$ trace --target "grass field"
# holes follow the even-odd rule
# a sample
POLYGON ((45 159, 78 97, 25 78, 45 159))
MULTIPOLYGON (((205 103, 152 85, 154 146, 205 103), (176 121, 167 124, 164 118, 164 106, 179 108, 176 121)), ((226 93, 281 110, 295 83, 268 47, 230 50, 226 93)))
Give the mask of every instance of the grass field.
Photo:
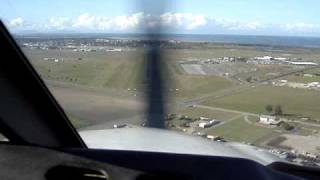
POLYGON ((286 79, 291 82, 306 83, 316 82, 320 82, 320 76, 306 77, 302 75, 296 76, 298 75, 290 75, 292 76, 288 76, 286 79))
POLYGON ((272 105, 281 105, 284 113, 294 115, 309 116, 315 119, 320 120, 319 102, 320 102, 320 92, 318 91, 302 89, 297 89, 286 87, 261 86, 254 88, 249 90, 218 99, 208 100, 203 104, 211 106, 250 112, 260 114, 266 114, 265 106, 269 104, 272 105))
MULTIPOLYGON (((206 117, 223 121, 215 127, 204 129, 197 127, 188 129, 198 132, 202 132, 206 134, 220 136, 229 141, 246 142, 262 146, 272 137, 277 137, 281 134, 289 134, 293 132, 284 131, 281 127, 275 128, 269 128, 265 126, 257 125, 258 116, 249 116, 246 120, 241 112, 234 112, 205 108, 180 106, 181 100, 200 99, 209 98, 203 104, 210 106, 260 114, 266 114, 265 105, 281 105, 284 113, 294 115, 295 119, 298 115, 311 117, 320 121, 319 103, 320 99, 320 91, 291 88, 287 87, 259 86, 242 91, 247 84, 240 84, 237 78, 244 80, 248 77, 253 77, 260 80, 272 77, 297 68, 292 66, 268 65, 249 65, 245 63, 233 64, 224 68, 228 70, 235 69, 236 77, 228 77, 196 75, 187 75, 179 64, 179 61, 195 58, 208 59, 226 56, 243 57, 249 57, 269 55, 276 57, 300 57, 307 61, 320 57, 320 50, 312 49, 287 49, 276 51, 250 46, 245 47, 220 45, 210 48, 193 47, 185 49, 166 49, 164 53, 164 80, 168 82, 166 89, 169 93, 169 112, 187 116, 193 118, 206 117), (233 92, 237 94, 227 95, 233 92)), ((66 112, 70 120, 75 127, 82 130, 89 129, 112 129, 114 124, 129 124, 139 126, 144 122, 145 103, 143 98, 144 88, 143 80, 145 59, 143 50, 116 52, 74 52, 70 50, 32 50, 24 49, 25 52, 40 75, 50 83, 50 89, 66 112), (63 62, 44 61, 48 58, 63 58, 63 62)), ((311 135, 318 132, 320 128, 296 123, 294 133, 298 135, 311 135)), ((305 82, 319 81, 318 79, 292 75, 290 81, 305 82)), ((181 130, 183 124, 190 121, 176 118, 170 122, 181 130)), ((305 73, 320 73, 320 69, 314 69, 305 73)))
MULTIPOLYGON (((73 84, 77 84, 98 89, 112 89, 119 93, 108 93, 108 96, 117 98, 121 93, 132 96, 136 93, 131 90, 136 88, 138 92, 143 93, 144 53, 142 50, 117 52, 74 52, 70 50, 49 50, 45 51, 41 50, 24 50, 33 64, 44 79, 53 80, 73 84), (45 57, 64 58, 64 62, 43 61, 45 57), (131 91, 127 91, 130 87, 131 91)), ((176 62, 190 58, 209 58, 227 56, 236 56, 249 57, 266 55, 277 56, 282 56, 281 53, 287 53, 288 56, 312 58, 320 54, 318 50, 305 50, 301 49, 275 52, 268 52, 252 47, 244 47, 232 46, 228 47, 223 46, 210 49, 186 49, 166 50, 164 58, 166 70, 164 73, 164 79, 170 82, 166 87, 172 90, 170 98, 175 100, 175 97, 183 99, 189 99, 220 91, 224 92, 229 87, 237 87, 239 82, 216 76, 188 75, 184 71, 176 62), (312 51, 313 55, 307 55, 312 51)), ((320 121, 319 101, 320 103, 320 92, 311 90, 296 89, 285 87, 260 86, 240 93, 216 99, 209 99, 203 104, 211 106, 237 110, 262 114, 266 114, 265 106, 269 104, 282 106, 284 113, 305 116, 309 116, 320 121)), ((234 114, 224 112, 194 108, 187 108, 176 113, 187 115, 194 118, 204 116, 215 119, 223 120, 230 119, 234 114)), ((273 67, 275 66, 260 66, 257 72, 245 74, 248 75, 257 76, 262 79, 272 76, 275 73, 289 70, 290 68, 286 66, 273 67)), ((91 114, 87 116, 82 115, 80 120, 71 116, 72 121, 78 124, 83 119, 88 119, 93 116, 91 114)), ((106 107, 99 109, 100 115, 94 119, 98 119, 105 116, 106 107)), ((241 122, 235 121, 229 124, 242 127, 241 122), (237 122, 241 124, 232 124, 237 122)), ((112 115, 113 104, 106 106, 112 115)), ((73 110, 82 114, 80 110, 73 110)))
POLYGON ((320 76, 315 75, 318 74, 320 74, 320 68, 315 68, 307 70, 306 70, 303 72, 288 76, 283 79, 287 79, 288 81, 295 82, 303 83, 318 82, 320 81, 320 76), (314 76, 312 77, 304 76, 304 74, 310 74, 314 76))
POLYGON ((175 83, 175 87, 179 88, 180 90, 178 94, 175 95, 178 97, 191 98, 205 94, 210 93, 224 89, 229 87, 232 86, 232 82, 229 81, 223 78, 215 76, 194 76, 183 74, 185 75, 179 75, 175 74, 173 75, 173 79, 175 83))
POLYGON ((255 66, 256 71, 240 73, 235 76, 242 79, 242 80, 246 80, 248 77, 252 77, 252 79, 260 80, 264 80, 272 78, 293 70, 296 67, 285 65, 259 65, 255 66))
MULTIPOLYGON (((74 52, 65 50, 60 53, 58 50, 50 50, 46 51, 40 50, 25 50, 29 58, 43 78, 51 80, 61 81, 71 83, 84 85, 94 87, 104 87, 124 90, 133 89, 142 90, 143 87, 144 59, 143 51, 113 52, 89 52, 85 53, 81 52, 74 52), (64 61, 56 63, 51 61, 43 61, 47 57, 63 57, 64 61)), ((168 88, 175 90, 176 88, 180 91, 172 92, 175 97, 189 98, 197 96, 205 93, 209 93, 229 87, 234 84, 232 82, 223 78, 215 76, 195 76, 187 75, 179 67, 172 56, 166 56, 165 59, 168 71, 164 75, 164 79, 169 81, 168 88)))
POLYGON ((208 100, 204 104, 211 106, 231 109, 260 114, 266 114, 265 106, 268 104, 273 105, 281 105, 284 113, 287 114, 306 116, 309 116, 315 119, 320 120, 320 115, 319 108, 318 104, 320 100, 320 92, 311 90, 300 89, 296 89, 285 87, 260 86, 237 94, 232 95, 219 99, 208 100))
POLYGON ((192 118, 206 117, 208 118, 220 120, 227 120, 233 117, 238 114, 227 112, 225 112, 217 110, 212 110, 200 108, 194 107, 190 108, 187 108, 179 111, 176 113, 188 116, 192 118))
POLYGON ((187 98, 191 98, 205 94, 221 90, 235 85, 235 83, 222 77, 214 76, 192 75, 188 75, 181 67, 177 62, 186 59, 188 54, 191 52, 194 54, 188 57, 197 57, 201 55, 202 58, 206 57, 207 58, 215 54, 211 51, 207 51, 206 53, 198 54, 200 50, 189 50, 189 52, 184 50, 175 50, 177 51, 168 50, 166 57, 165 55, 165 60, 169 76, 170 76, 170 82, 169 87, 177 88, 181 90, 173 95, 177 97, 187 98), (183 53, 186 52, 186 54, 183 53))
POLYGON ((283 57, 283 56, 291 58, 301 58, 305 60, 314 60, 319 58, 320 54, 320 49, 314 48, 315 49, 308 48, 310 49, 302 48, 269 48, 250 46, 243 46, 233 45, 214 45, 204 48, 200 46, 196 46, 185 49, 178 49, 170 50, 175 57, 182 58, 188 58, 192 57, 197 58, 204 58, 221 57, 225 56, 246 57, 263 56, 268 55, 276 57, 283 57))
POLYGON ((274 133, 275 128, 267 128, 255 125, 256 124, 249 124, 245 122, 243 117, 241 117, 217 127, 213 127, 207 130, 206 133, 210 135, 220 136, 226 139, 226 140, 233 141, 243 142, 254 143, 260 139, 265 137, 274 133))
POLYGON ((112 52, 106 53, 96 52, 84 53, 68 51, 62 51, 61 56, 65 61, 56 63, 49 61, 44 61, 43 58, 48 57, 60 57, 58 51, 52 50, 42 52, 38 50, 33 50, 27 53, 38 71, 39 71, 43 78, 53 80, 63 81, 73 83, 98 87, 107 87, 124 89, 131 88, 136 88, 141 82, 143 57, 140 51, 134 52, 116 53, 112 52), (77 59, 81 56, 81 60, 77 59))

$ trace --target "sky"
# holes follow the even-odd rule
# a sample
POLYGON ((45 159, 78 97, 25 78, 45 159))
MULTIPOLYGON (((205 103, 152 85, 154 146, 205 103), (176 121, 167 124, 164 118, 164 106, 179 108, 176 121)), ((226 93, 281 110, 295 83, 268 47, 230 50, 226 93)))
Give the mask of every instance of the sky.
POLYGON ((5 22, 10 31, 17 33, 39 32, 44 33, 58 32, 97 33, 142 33, 146 30, 153 32, 188 34, 225 34, 258 35, 301 36, 315 36, 320 37, 320 16, 319 14, 320 0, 270 0, 266 1, 260 0, 54 0, 0 0, 0 19, 5 22))

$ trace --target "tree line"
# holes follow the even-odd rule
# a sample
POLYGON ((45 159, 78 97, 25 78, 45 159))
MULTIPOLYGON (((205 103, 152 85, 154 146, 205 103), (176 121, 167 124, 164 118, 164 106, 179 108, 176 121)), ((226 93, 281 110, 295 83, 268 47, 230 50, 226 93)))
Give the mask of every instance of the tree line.
POLYGON ((282 106, 280 105, 274 105, 276 106, 270 105, 266 105, 265 109, 269 114, 273 113, 275 115, 283 115, 283 113, 282 106))

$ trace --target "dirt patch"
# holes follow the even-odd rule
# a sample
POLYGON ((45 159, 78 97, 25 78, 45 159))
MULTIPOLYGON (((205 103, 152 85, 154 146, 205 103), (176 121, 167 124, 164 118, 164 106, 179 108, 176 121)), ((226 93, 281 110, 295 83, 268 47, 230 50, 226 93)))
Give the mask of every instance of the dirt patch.
POLYGON ((98 127, 99 124, 103 124, 103 128, 112 128, 113 124, 121 123, 124 118, 126 123, 131 123, 135 125, 140 124, 140 121, 136 119, 131 122, 129 117, 135 117, 139 115, 143 114, 144 109, 144 105, 143 100, 136 97, 123 97, 117 96, 111 93, 93 91, 89 89, 87 90, 80 88, 69 86, 64 87, 62 86, 49 86, 49 88, 59 103, 67 113, 73 115, 73 116, 82 120, 89 126, 93 126, 98 127))
POLYGON ((290 147, 295 150, 301 153, 307 152, 316 154, 319 153, 320 144, 319 137, 320 139, 320 134, 305 136, 290 134, 285 134, 287 135, 282 135, 287 139, 281 143, 281 146, 286 146, 290 147))
POLYGON ((270 141, 265 144, 268 146, 269 146, 282 149, 290 150, 293 148, 286 146, 280 144, 287 140, 287 138, 282 136, 280 136, 275 138, 274 138, 270 140, 270 141))

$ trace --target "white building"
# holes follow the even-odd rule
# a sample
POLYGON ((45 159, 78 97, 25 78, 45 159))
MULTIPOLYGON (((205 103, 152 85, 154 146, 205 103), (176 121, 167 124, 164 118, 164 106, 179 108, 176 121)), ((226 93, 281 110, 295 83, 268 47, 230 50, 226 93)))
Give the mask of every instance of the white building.
POLYGON ((311 74, 305 74, 302 76, 307 77, 313 77, 313 75, 311 74))
POLYGON ((274 59, 270 56, 264 56, 262 57, 256 57, 253 59, 258 60, 270 60, 274 59))
POLYGON ((121 52, 123 50, 120 48, 111 48, 106 50, 108 52, 121 52))
POLYGON ((259 122, 263 124, 272 125, 277 125, 280 121, 275 119, 277 118, 274 116, 261 115, 259 118, 259 122))
POLYGON ((205 117, 199 117, 200 120, 209 120, 209 118, 205 117))
POLYGON ((113 128, 123 128, 127 126, 126 124, 115 124, 114 123, 113 128))
POLYGON ((287 60, 287 58, 283 57, 275 57, 274 60, 278 60, 283 61, 287 60))
POLYGON ((307 86, 308 87, 318 87, 319 84, 320 86, 320 83, 318 82, 310 82, 312 83, 308 83, 307 86))
POLYGON ((302 62, 298 61, 300 62, 288 61, 289 64, 298 65, 319 65, 317 63, 311 62, 302 62))
POLYGON ((198 126, 202 128, 207 128, 219 123, 220 121, 215 120, 211 120, 207 122, 200 122, 198 126))
POLYGON ((207 135, 207 137, 206 135, 207 139, 213 140, 217 140, 221 138, 219 136, 207 135))
POLYGON ((279 80, 280 83, 287 83, 289 81, 287 80, 279 80))

